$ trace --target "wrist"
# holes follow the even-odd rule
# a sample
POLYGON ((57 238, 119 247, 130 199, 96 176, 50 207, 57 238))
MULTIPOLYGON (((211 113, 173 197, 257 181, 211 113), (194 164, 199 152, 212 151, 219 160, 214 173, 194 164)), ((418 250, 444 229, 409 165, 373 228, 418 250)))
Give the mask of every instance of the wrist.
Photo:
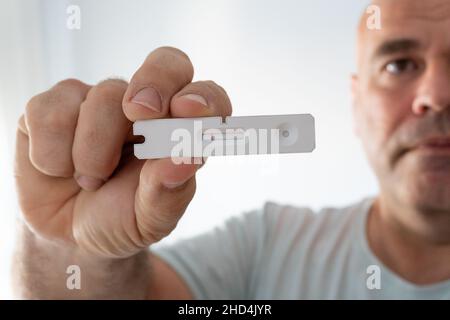
POLYGON ((150 281, 149 252, 145 250, 127 258, 106 258, 85 252, 73 245, 47 240, 32 232, 25 224, 21 223, 19 234, 19 240, 16 250, 13 272, 15 289, 22 298, 59 299, 63 298, 76 299, 105 299, 124 298, 143 299, 148 297, 148 289, 150 281))

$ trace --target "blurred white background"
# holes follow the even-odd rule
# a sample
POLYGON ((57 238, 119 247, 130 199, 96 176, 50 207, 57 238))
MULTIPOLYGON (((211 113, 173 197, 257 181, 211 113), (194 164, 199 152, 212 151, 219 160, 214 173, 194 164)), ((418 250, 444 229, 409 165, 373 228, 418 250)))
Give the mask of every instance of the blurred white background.
POLYGON ((13 157, 16 122, 29 98, 65 78, 77 78, 92 84, 108 77, 120 77, 128 80, 150 51, 161 45, 177 46, 189 55, 196 69, 195 80, 211 79, 225 87, 232 101, 235 115, 250 115, 310 113, 316 118, 317 149, 311 154, 220 158, 210 158, 207 165, 199 172, 197 194, 175 232, 166 239, 166 243, 204 231, 243 211, 261 207, 268 200, 315 208, 345 205, 377 192, 376 182, 366 162, 358 140, 353 136, 350 93, 350 75, 355 69, 354 42, 357 22, 368 1, 292 0, 185 0, 131 1, 119 0, 73 1, 0 0, 0 299, 11 298, 9 279, 10 259, 14 241, 14 222, 18 213, 13 178, 13 157), (67 9, 72 4, 81 8, 81 30, 70 30, 66 27, 67 9))

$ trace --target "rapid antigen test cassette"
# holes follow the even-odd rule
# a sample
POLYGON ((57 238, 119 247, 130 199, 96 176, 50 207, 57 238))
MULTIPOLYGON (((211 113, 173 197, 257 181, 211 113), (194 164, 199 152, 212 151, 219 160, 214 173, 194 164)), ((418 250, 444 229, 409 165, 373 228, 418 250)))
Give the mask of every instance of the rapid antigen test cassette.
POLYGON ((133 126, 133 134, 146 137, 144 143, 134 145, 134 154, 139 159, 153 159, 175 157, 204 157, 215 156, 261 154, 296 153, 303 153, 312 152, 315 147, 315 120, 310 114, 292 114, 287 115, 253 116, 232 117, 172 118, 136 121, 133 126))

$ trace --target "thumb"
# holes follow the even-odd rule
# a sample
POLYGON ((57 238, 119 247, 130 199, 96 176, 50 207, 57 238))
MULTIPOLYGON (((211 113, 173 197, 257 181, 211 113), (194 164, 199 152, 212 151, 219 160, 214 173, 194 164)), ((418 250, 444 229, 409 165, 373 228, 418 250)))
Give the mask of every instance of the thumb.
POLYGON ((140 174, 139 183, 135 199, 135 207, 138 230, 144 242, 150 244, 157 242, 167 235, 174 229, 193 197, 196 189, 195 174, 200 165, 196 164, 174 164, 170 158, 155 160, 147 160, 142 169, 140 174))

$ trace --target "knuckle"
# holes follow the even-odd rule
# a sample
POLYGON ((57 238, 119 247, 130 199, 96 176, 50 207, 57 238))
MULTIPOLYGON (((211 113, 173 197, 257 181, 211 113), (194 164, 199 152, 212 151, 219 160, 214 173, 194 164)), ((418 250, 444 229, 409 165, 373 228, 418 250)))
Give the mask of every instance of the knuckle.
POLYGON ((58 110, 52 110, 42 115, 39 119, 39 123, 34 125, 38 125, 41 128, 49 132, 56 133, 64 132, 65 131, 74 129, 74 122, 67 113, 62 112, 58 112, 58 110))
POLYGON ((27 120, 31 120, 36 117, 39 117, 42 112, 43 106, 44 108, 50 97, 48 91, 43 93, 42 93, 32 97, 27 103, 25 109, 25 113, 27 120))
POLYGON ((71 78, 70 78, 60 81, 54 85, 53 89, 74 90, 72 91, 78 90, 82 90, 87 86, 83 82, 77 79, 71 78))
POLYGON ((127 83, 121 80, 109 79, 101 82, 90 90, 86 102, 83 104, 91 104, 96 107, 107 107, 113 105, 117 105, 121 106, 122 104, 123 95, 124 95, 127 87, 127 83))
POLYGON ((91 91, 97 94, 110 94, 114 95, 121 94, 126 90, 127 85, 128 85, 126 81, 119 79, 107 79, 102 81, 92 88, 91 91))
POLYGON ((54 108, 54 104, 62 101, 62 96, 58 93, 48 91, 48 92, 42 94, 31 99, 26 108, 26 119, 31 129, 36 128, 47 130, 51 132, 58 132, 72 127, 72 121, 67 113, 61 112, 56 108, 54 108))
POLYGON ((30 99, 27 104, 25 110, 25 116, 28 124, 32 127, 53 130, 63 130, 73 124, 73 112, 78 110, 78 104, 81 101, 80 94, 82 94, 82 87, 87 86, 80 81, 75 79, 67 79, 59 82, 49 90, 35 96, 30 99), (65 108, 66 106, 75 104, 77 108, 65 108))

